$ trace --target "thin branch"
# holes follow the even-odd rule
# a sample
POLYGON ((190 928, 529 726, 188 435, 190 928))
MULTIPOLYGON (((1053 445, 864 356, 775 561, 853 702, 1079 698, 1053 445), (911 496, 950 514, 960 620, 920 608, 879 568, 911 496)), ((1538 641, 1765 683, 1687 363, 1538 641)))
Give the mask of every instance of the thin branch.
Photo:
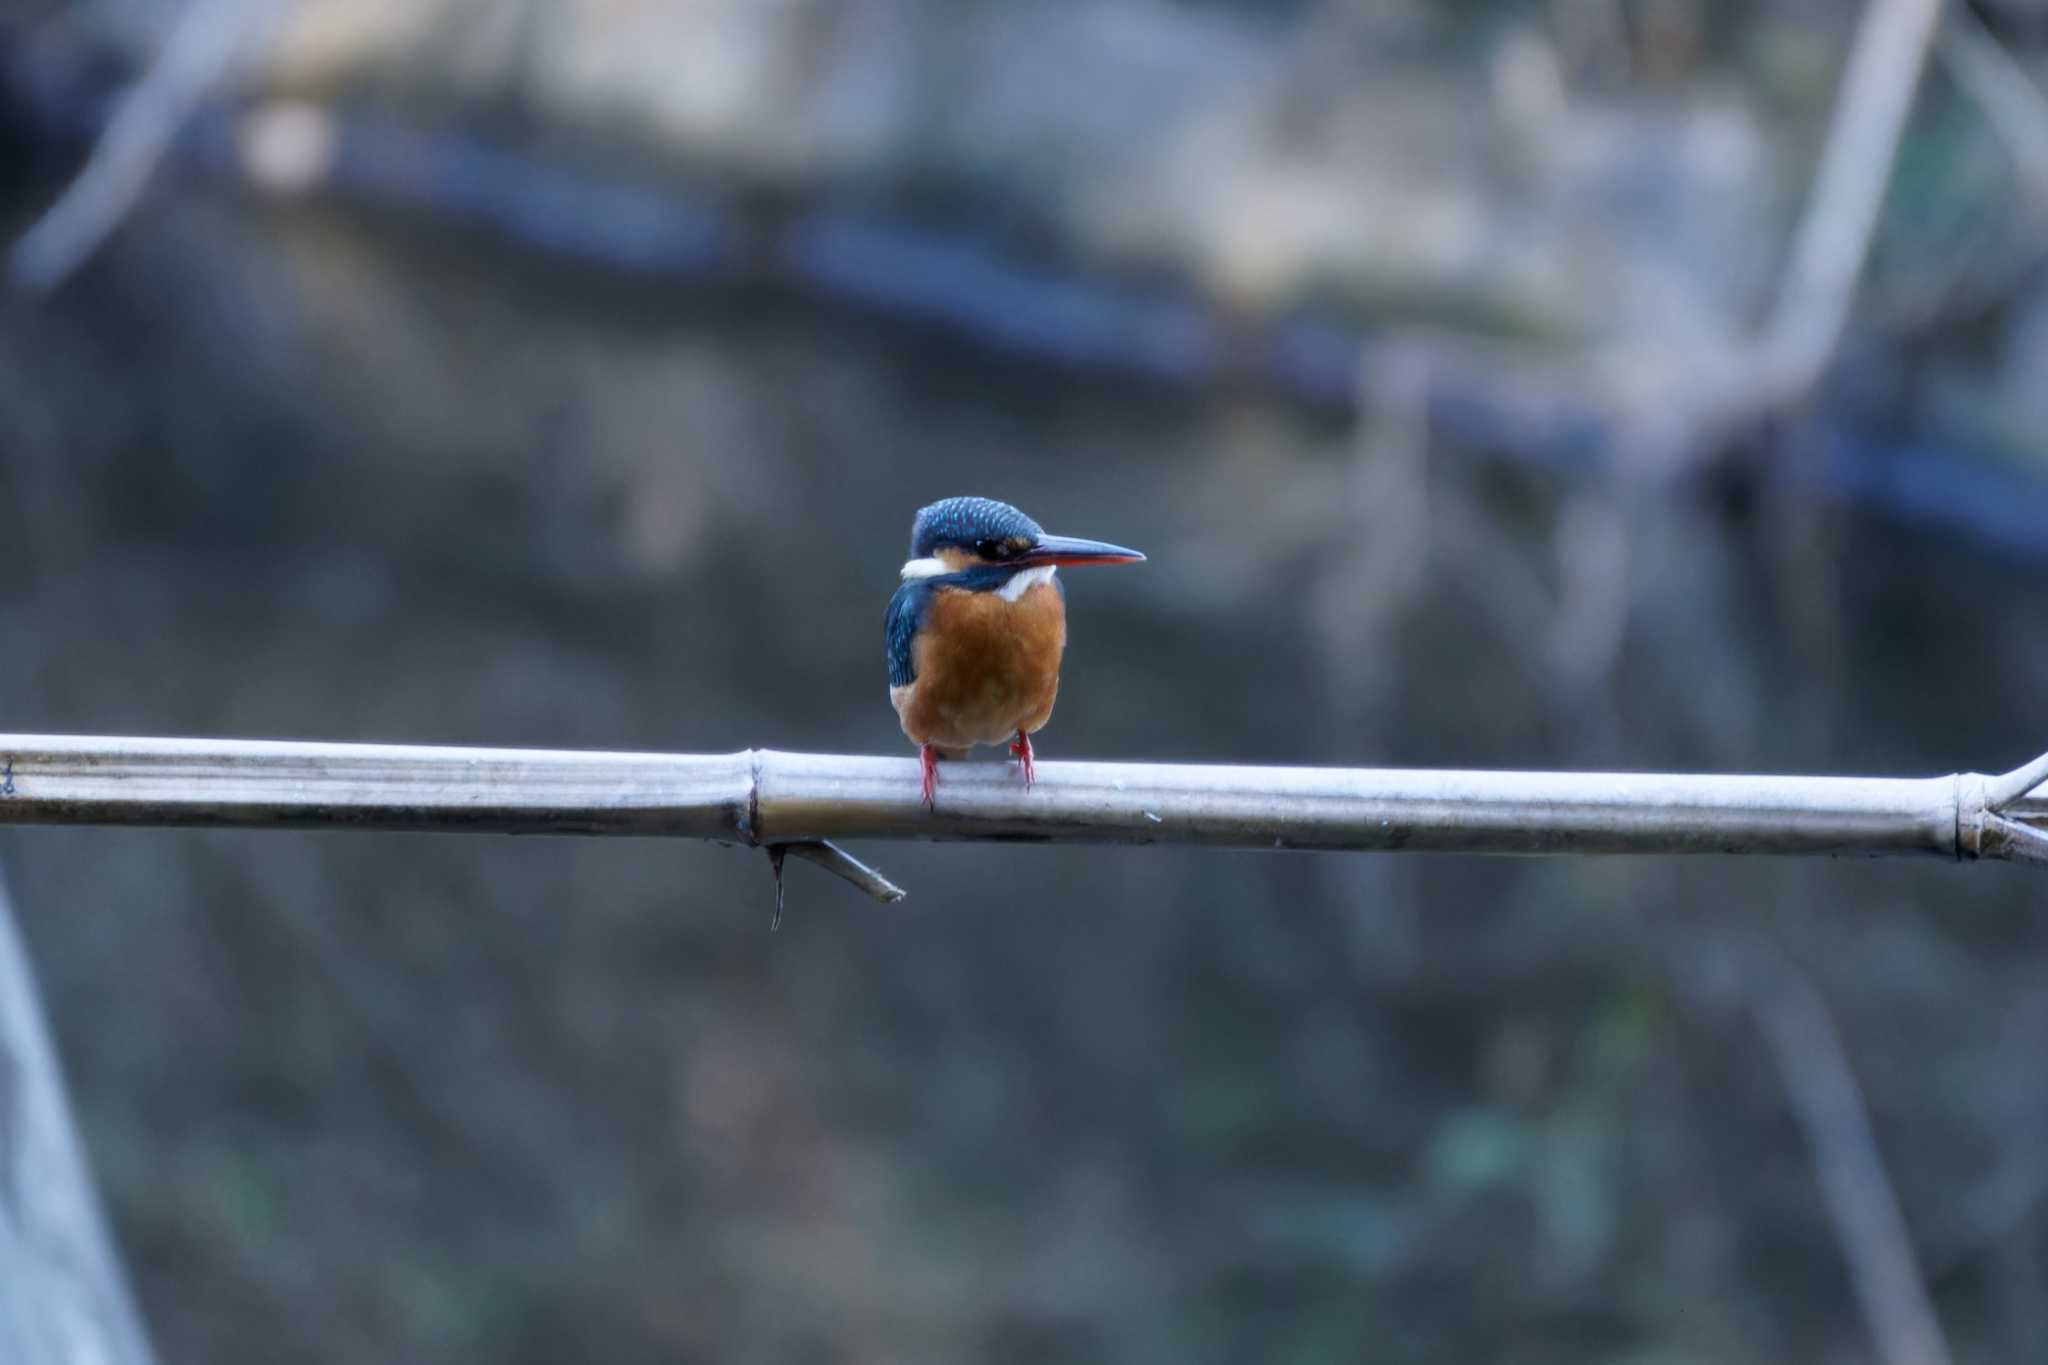
POLYGON ((112 233, 143 193, 169 146, 191 114, 227 76, 274 0, 191 0, 157 58, 121 100, 79 176, 40 219, 16 241, 7 267, 14 286, 35 293, 51 292, 81 266, 112 233))
MULTIPOLYGON (((2048 254, 2042 226, 2048 211, 2048 99, 2013 53, 1994 35, 1973 5, 1955 4, 1941 33, 1938 54, 1957 89, 1975 104, 2010 160, 2010 171, 1956 240, 1944 244, 1936 259, 1917 262, 1911 287, 1895 290, 1878 319, 1889 332, 1922 335, 2004 306, 2048 254)), ((1995 187, 1978 184, 1979 193, 1995 187)))
POLYGON ((878 896, 896 888, 835 849, 804 847, 835 839, 1021 840, 1058 843, 1175 844, 1257 849, 1553 854, 1843 854, 2029 859, 2027 840, 2007 837, 1994 820, 2037 836, 2048 817, 2029 802, 2001 816, 1985 805, 1996 779, 1973 774, 1906 778, 1511 772, 1046 762, 1027 791, 1006 762, 942 764, 936 810, 922 804, 915 759, 754 751, 701 755, 70 736, 0 736, 0 824, 98 824, 390 829, 689 837, 757 847, 788 846, 878 896))
POLYGON ((1986 807, 1995 812, 2002 812, 2048 782, 2048 754, 2044 754, 2034 761, 2010 772, 1989 780, 1986 787, 1985 798, 1986 807))
POLYGON ((1832 1225, 1843 1252, 1875 1352, 1882 1365, 1949 1365, 1949 1353, 1922 1277, 1896 1193, 1886 1173, 1862 1096, 1824 1003, 1810 981, 1790 963, 1772 954, 1751 954, 1757 980, 1747 999, 1805 1136, 1832 1225))
MULTIPOLYGON (((1543 376, 1525 366, 1520 387, 1498 372, 1475 386, 1503 410, 1534 381, 1545 406, 1622 427, 1614 450, 1633 465, 1663 474, 1717 449, 1731 432, 1802 400, 1824 374, 1839 349, 1872 247, 1904 132, 1943 12, 1943 0, 1871 0, 1846 65, 1814 185, 1798 222, 1772 312, 1756 336, 1735 347, 1698 357, 1649 353, 1646 359, 1611 368, 1583 367, 1559 377, 1543 376)), ((1551 427, 1569 430, 1572 423, 1552 421, 1551 427)))
POLYGON ((2048 832, 2037 826, 2025 823, 1994 813, 1987 818, 1987 832, 1996 842, 1994 855, 2011 861, 2048 866, 2048 832))
POLYGON ((1872 243, 1897 154, 1943 9, 1942 0, 1872 0, 1852 48, 1815 186, 1798 229, 1777 303, 1746 372, 1750 401, 1766 409, 1797 400, 1817 381, 1838 348, 1872 243))
POLYGON ((908 892, 883 876, 879 871, 848 854, 829 841, 806 841, 773 846, 818 865, 848 881, 882 904, 890 904, 904 899, 908 892))
POLYGON ((1999 134, 2036 204, 2048 201, 2048 99, 2010 52, 1998 41, 1968 3, 1956 6, 1942 37, 1939 55, 1960 89, 1977 103, 1991 127, 1999 134))

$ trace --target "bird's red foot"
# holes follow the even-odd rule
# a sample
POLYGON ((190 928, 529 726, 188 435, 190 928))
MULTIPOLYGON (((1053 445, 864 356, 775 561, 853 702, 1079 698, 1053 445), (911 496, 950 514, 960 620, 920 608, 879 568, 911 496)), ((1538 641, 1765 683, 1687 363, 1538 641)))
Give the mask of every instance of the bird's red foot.
POLYGON ((935 802, 937 779, 937 752, 929 743, 920 748, 921 780, 921 799, 928 809, 935 809, 935 802))
POLYGON ((1035 781, 1035 757, 1032 743, 1028 735, 1020 731, 1010 746, 1010 752, 1018 760, 1026 789, 1031 788, 1035 781))

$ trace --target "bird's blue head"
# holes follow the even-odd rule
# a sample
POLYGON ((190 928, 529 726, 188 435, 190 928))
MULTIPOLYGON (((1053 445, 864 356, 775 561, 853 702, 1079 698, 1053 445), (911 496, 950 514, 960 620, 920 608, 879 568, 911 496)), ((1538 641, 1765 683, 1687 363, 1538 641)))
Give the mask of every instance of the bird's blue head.
POLYGON ((1014 506, 992 499, 976 497, 950 497, 920 509, 912 527, 910 554, 914 560, 935 557, 943 548, 986 562, 994 562, 1021 552, 1043 535, 1042 527, 1014 506))
POLYGON ((911 531, 910 562, 903 567, 905 578, 922 578, 990 568, 1017 570, 1047 566, 1139 562, 1145 555, 1109 543, 1047 534, 1033 519, 1007 503, 980 497, 953 497, 928 505, 918 512, 911 531))

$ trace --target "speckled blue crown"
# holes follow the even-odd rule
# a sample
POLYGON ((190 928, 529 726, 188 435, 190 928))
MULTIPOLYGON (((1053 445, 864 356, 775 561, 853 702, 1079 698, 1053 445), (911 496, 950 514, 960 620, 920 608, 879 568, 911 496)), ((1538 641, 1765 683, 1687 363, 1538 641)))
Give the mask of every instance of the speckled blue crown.
POLYGON ((1028 516, 1007 503, 981 497, 953 497, 936 502, 919 510, 913 525, 910 554, 913 559, 926 558, 942 545, 970 546, 980 540, 1002 540, 1021 536, 1035 539, 1042 534, 1042 528, 1028 516))

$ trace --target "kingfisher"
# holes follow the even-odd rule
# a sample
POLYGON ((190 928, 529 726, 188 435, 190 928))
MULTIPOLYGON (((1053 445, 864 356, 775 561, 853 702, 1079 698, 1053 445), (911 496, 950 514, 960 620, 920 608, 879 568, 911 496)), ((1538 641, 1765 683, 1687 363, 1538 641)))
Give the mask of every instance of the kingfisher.
POLYGON ((1032 735, 1046 723, 1053 708, 1066 636, 1064 589, 1056 576, 1058 567, 1141 562, 1144 554, 1100 541, 1047 534, 1034 520, 1007 503, 981 497, 953 497, 925 506, 914 518, 909 555, 884 620, 891 701, 907 737, 920 748, 923 802, 935 808, 938 758, 961 759, 973 745, 1008 742, 1027 790, 1035 777, 1032 735))

